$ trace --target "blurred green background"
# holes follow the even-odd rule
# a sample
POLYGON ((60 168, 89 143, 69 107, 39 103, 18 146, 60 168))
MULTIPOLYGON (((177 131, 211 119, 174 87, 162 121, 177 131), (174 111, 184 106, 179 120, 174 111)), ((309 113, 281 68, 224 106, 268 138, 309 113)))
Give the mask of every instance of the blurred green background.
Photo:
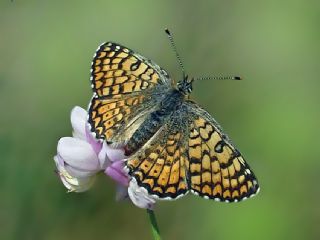
POLYGON ((90 1, 2 0, 0 4, 0 230, 0 239, 79 239, 152 239, 146 211, 137 208, 129 202, 115 202, 115 184, 108 178, 101 176, 91 191, 81 194, 68 194, 54 172, 53 156, 56 152, 56 143, 61 136, 71 136, 70 111, 75 104, 86 108, 92 95, 89 82, 89 70, 93 54, 98 45, 106 40, 118 42, 152 59, 162 66, 177 80, 182 75, 163 29, 168 26, 174 34, 176 43, 189 75, 198 76, 239 74, 244 77, 244 81, 207 81, 197 82, 194 87, 193 97, 217 119, 244 155, 259 179, 262 191, 256 198, 237 204, 224 204, 201 199, 190 195, 178 201, 158 203, 156 211, 163 239, 212 239, 216 240, 235 239, 320 239, 319 173, 320 165, 319 127, 320 49, 320 2, 299 0, 241 1, 112 1, 94 0, 90 1))

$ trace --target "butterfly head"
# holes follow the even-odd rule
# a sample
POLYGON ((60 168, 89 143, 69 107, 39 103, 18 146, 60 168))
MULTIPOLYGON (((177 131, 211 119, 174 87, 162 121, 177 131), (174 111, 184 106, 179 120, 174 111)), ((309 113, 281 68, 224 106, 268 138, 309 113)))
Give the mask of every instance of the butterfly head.
POLYGON ((177 83, 177 87, 179 91, 183 93, 185 95, 189 95, 192 91, 193 87, 192 89, 192 83, 194 79, 192 78, 188 78, 188 75, 184 75, 183 79, 177 83))

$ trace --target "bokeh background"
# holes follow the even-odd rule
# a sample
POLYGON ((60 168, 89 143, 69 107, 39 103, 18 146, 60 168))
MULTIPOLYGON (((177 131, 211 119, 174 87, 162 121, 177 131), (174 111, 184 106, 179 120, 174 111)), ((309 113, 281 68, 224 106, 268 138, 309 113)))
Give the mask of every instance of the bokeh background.
POLYGON ((129 202, 115 202, 115 184, 109 179, 101 175, 92 190, 82 194, 68 194, 54 172, 54 157, 58 138, 72 134, 69 119, 70 110, 76 105, 86 107, 92 95, 89 82, 89 71, 93 53, 100 43, 111 40, 127 46, 152 59, 167 70, 173 78, 179 79, 181 73, 163 28, 169 27, 174 34, 177 46, 190 76, 200 76, 239 74, 244 77, 244 81, 207 81, 197 82, 194 87, 193 97, 217 119, 244 155, 259 179, 262 191, 256 198, 237 204, 226 204, 213 202, 189 195, 178 201, 158 203, 156 211, 163 239, 261 239, 320 239, 320 192, 319 183, 320 157, 319 136, 320 41, 319 20, 320 2, 299 0, 241 1, 117 1, 95 0, 89 1, 1 0, 0 5, 0 233, 0 239, 49 239, 152 239, 146 211, 137 208, 129 202))

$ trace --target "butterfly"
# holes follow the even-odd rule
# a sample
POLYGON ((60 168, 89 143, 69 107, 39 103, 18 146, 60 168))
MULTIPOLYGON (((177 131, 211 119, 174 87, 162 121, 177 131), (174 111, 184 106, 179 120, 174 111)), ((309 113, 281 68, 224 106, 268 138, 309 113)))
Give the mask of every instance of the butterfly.
MULTIPOLYGON (((98 139, 102 139, 113 146, 124 146, 127 157, 126 168, 133 181, 141 187, 145 188, 148 193, 160 199, 176 199, 188 193, 189 191, 204 198, 227 202, 236 202, 253 196, 260 190, 256 177, 240 153, 210 114, 196 103, 189 99, 194 78, 188 78, 184 73, 182 80, 175 84, 166 71, 151 60, 142 56, 136 52, 119 44, 107 41, 98 47, 93 60, 91 70, 91 81, 94 94, 89 107, 89 116, 88 121, 92 131, 98 139)), ((166 30, 177 55, 180 65, 183 66, 175 47, 172 36, 168 30, 166 30)))

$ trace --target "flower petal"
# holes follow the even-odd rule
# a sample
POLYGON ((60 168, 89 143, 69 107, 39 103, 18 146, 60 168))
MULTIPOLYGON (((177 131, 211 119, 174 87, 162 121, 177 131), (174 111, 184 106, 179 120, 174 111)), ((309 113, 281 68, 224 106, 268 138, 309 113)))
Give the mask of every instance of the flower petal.
POLYGON ((80 139, 85 140, 86 140, 86 131, 85 131, 87 120, 87 111, 82 108, 78 106, 77 106, 73 108, 71 112, 71 122, 73 130, 73 136, 80 139))
POLYGON ((89 177, 96 174, 98 172, 97 170, 93 171, 84 170, 80 169, 78 169, 67 164, 68 165, 64 165, 66 166, 64 167, 67 172, 71 175, 76 178, 82 178, 89 177))
POLYGON ((65 162, 69 165, 78 169, 82 170, 93 171, 97 171, 100 169, 99 162, 97 156, 89 143, 79 139, 70 137, 64 137, 59 140, 57 150, 58 154, 63 160, 65 162))
POLYGON ((64 160, 60 157, 62 156, 57 155, 53 157, 56 164, 58 170, 60 170, 62 168, 67 171, 68 174, 75 178, 80 178, 89 177, 95 174, 96 174, 97 171, 95 171, 81 170, 73 167, 64 162, 64 160))
POLYGON ((146 189, 142 188, 138 186, 135 179, 132 179, 129 184, 128 193, 130 198, 134 204, 138 207, 142 208, 153 209, 156 199, 147 193, 146 189))
POLYGON ((105 173, 106 174, 112 178, 112 179, 121 184, 124 186, 128 186, 129 180, 129 179, 125 171, 124 170, 124 161, 116 161, 118 162, 113 162, 111 165, 106 168, 105 173))
POLYGON ((126 157, 124 151, 124 149, 120 147, 116 148, 114 148, 107 144, 104 144, 106 149, 107 155, 110 160, 111 161, 113 162, 125 159, 126 157))
POLYGON ((60 156, 56 155, 55 157, 54 155, 54 160, 57 168, 61 167, 59 166, 64 167, 64 163, 65 164, 63 160, 60 156))
POLYGON ((100 165, 101 170, 102 169, 106 169, 107 166, 111 164, 111 163, 108 157, 107 156, 107 151, 109 151, 109 147, 108 149, 106 142, 103 142, 101 151, 99 152, 98 157, 100 165))
POLYGON ((64 165, 59 164, 61 163, 61 160, 59 160, 59 156, 55 156, 54 158, 60 178, 64 185, 68 190, 70 192, 83 192, 88 190, 92 185, 95 179, 95 175, 94 175, 87 177, 77 178, 69 174, 66 170, 64 166, 64 165))
POLYGON ((95 138, 94 137, 92 131, 91 133, 89 127, 86 123, 85 133, 86 131, 86 141, 91 145, 93 149, 96 153, 98 155, 102 148, 102 142, 101 142, 95 138))
POLYGON ((95 176, 90 177, 86 178, 81 178, 77 179, 73 178, 70 179, 70 177, 64 175, 64 172, 60 172, 60 177, 64 185, 68 190, 68 192, 83 192, 89 190, 92 186, 95 180, 95 176))
POLYGON ((124 149, 118 148, 113 148, 111 147, 104 141, 102 145, 102 148, 98 156, 100 163, 101 168, 104 169, 112 162, 121 161, 123 161, 126 157, 124 154, 124 149))

